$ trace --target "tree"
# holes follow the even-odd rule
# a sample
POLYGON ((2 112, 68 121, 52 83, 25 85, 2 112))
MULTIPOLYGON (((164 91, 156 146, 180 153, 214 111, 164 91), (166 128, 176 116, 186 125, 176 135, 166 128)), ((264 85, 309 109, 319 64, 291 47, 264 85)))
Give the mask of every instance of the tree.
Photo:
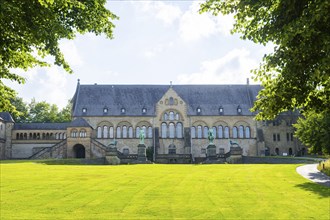
POLYGON ((273 53, 264 56, 264 58, 258 69, 254 70, 255 79, 261 81, 263 88, 258 94, 258 98, 252 110, 258 111, 257 119, 273 119, 280 113, 289 110, 299 109, 303 111, 307 111, 312 110, 318 113, 330 108, 330 36, 329 32, 330 28, 330 2, 322 0, 282 0, 277 1, 265 0, 260 1, 242 0, 209 0, 201 6, 201 12, 211 11, 215 16, 220 13, 227 14, 234 13, 235 22, 232 33, 242 33, 242 38, 251 40, 257 43, 265 44, 272 41, 276 46, 273 53))
POLYGON ((330 114, 317 113, 313 112, 305 113, 304 118, 299 118, 298 123, 293 126, 297 129, 295 135, 299 137, 303 144, 310 147, 309 150, 312 153, 317 153, 330 154, 330 134, 329 130, 330 124, 330 114))
POLYGON ((330 113, 330 19, 330 2, 322 0, 280 0, 276 1, 270 0, 255 1, 249 0, 207 0, 201 7, 200 12, 210 11, 215 15, 222 14, 234 14, 235 23, 231 33, 240 33, 242 38, 251 40, 257 43, 264 44, 271 42, 276 45, 273 53, 264 56, 263 60, 258 69, 254 70, 255 79, 260 81, 263 87, 259 94, 252 110, 257 112, 256 119, 273 119, 282 112, 299 109, 306 117, 299 120, 296 126, 297 130, 296 136, 305 144, 312 147, 312 151, 320 151, 320 146, 324 152, 329 152, 329 139, 330 127, 327 123, 330 113), (317 135, 316 129, 319 125, 321 129, 317 135), (322 139, 321 134, 325 135, 322 139), (320 119, 324 119, 323 123, 320 119))
POLYGON ((15 107, 16 111, 11 112, 13 118, 15 122, 20 123, 28 122, 30 121, 29 116, 29 112, 28 105, 24 102, 22 98, 18 97, 15 96, 15 98, 10 100, 10 103, 15 107))
POLYGON ((53 56, 55 60, 54 64, 63 67, 67 72, 72 73, 72 70, 59 49, 59 41, 62 39, 74 39, 77 33, 83 34, 87 32, 91 32, 97 35, 104 34, 109 38, 113 38, 112 34, 114 25, 111 21, 118 17, 105 8, 106 0, 31 0, 27 1, 17 0, 2 0, 0 10, 0 94, 0 111, 15 111, 15 107, 10 103, 10 99, 15 99, 16 92, 3 83, 3 78, 23 84, 26 80, 12 71, 17 68, 25 70, 37 66, 46 66, 50 65, 43 60, 47 55, 53 56))

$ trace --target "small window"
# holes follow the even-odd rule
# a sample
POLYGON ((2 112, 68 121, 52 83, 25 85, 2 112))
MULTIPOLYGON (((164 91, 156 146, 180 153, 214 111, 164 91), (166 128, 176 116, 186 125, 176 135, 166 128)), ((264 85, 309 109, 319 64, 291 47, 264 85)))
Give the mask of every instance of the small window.
POLYGON ((219 113, 222 114, 223 114, 224 110, 223 107, 220 107, 219 109, 219 113))
POLYGON ((196 111, 197 111, 198 114, 201 113, 201 108, 199 106, 196 111))
POLYGON ((169 100, 169 105, 174 105, 174 101, 173 97, 170 97, 169 100))
POLYGON ((84 113, 88 112, 87 111, 87 108, 83 108, 82 111, 84 113))
POLYGON ((175 116, 174 117, 174 112, 172 111, 170 112, 169 113, 169 120, 174 120, 175 116))
POLYGON ((125 108, 121 108, 121 113, 124 114, 126 113, 126 109, 125 108))
POLYGON ((103 111, 103 113, 108 113, 108 108, 104 108, 103 111))
POLYGON ((238 105, 237 111, 238 113, 242 113, 242 108, 239 106, 238 105))
POLYGON ((146 108, 142 108, 142 113, 145 114, 147 113, 147 109, 146 108))

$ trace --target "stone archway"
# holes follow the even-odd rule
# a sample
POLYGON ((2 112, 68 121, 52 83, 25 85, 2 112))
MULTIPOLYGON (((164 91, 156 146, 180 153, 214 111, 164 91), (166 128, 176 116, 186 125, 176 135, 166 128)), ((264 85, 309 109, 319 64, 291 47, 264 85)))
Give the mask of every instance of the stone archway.
POLYGON ((73 148, 74 153, 74 157, 77 158, 85 158, 85 147, 81 144, 76 144, 73 148))

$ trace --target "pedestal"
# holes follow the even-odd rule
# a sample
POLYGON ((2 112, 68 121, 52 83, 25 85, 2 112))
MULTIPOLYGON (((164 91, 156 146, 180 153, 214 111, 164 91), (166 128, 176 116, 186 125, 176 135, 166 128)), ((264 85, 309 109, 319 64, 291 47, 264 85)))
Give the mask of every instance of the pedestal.
POLYGON ((120 160, 117 155, 117 148, 115 147, 107 147, 106 151, 105 162, 107 164, 112 165, 116 165, 120 164, 120 160))
POLYGON ((139 144, 138 147, 138 154, 137 159, 139 162, 143 162, 147 161, 146 152, 146 146, 143 144, 139 144))
POLYGON ((207 147, 207 159, 210 160, 214 160, 218 159, 216 157, 216 146, 213 144, 209 144, 207 147))

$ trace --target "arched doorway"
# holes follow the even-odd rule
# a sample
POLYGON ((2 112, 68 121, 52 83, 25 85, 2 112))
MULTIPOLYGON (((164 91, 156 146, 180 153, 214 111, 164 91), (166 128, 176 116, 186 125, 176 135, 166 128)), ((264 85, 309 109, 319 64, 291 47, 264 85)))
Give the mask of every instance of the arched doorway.
POLYGON ((275 153, 278 157, 279 153, 279 148, 275 148, 275 153))
POLYGON ((293 153, 292 148, 289 148, 289 155, 291 156, 293 153))
POLYGON ((80 144, 76 144, 73 148, 74 153, 74 157, 77 158, 85 158, 85 148, 84 146, 80 144))

